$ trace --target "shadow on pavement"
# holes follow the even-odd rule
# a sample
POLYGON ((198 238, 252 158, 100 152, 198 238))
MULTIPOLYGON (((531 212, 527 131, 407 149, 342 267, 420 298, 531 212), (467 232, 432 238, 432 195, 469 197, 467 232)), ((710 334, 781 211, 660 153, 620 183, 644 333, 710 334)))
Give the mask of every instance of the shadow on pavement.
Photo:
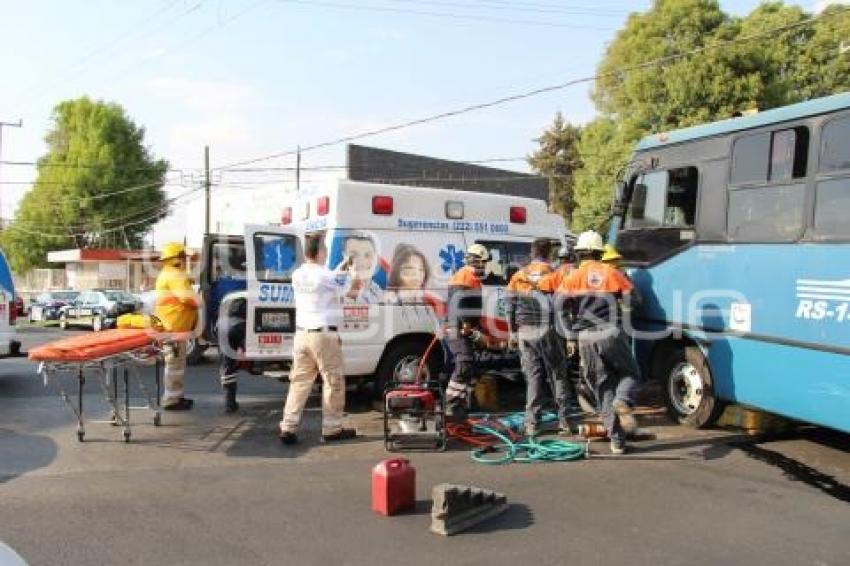
POLYGON ((530 527, 534 524, 534 514, 530 507, 524 504, 511 503, 505 511, 499 515, 493 518, 476 525, 463 533, 470 534, 483 534, 501 531, 526 529, 530 527))
POLYGON ((733 444, 732 448, 737 448, 753 459, 780 469, 787 478, 793 481, 798 481, 815 488, 840 501, 850 502, 850 486, 841 482, 834 477, 819 471, 799 461, 782 454, 759 445, 741 442, 733 444))
POLYGON ((11 480, 23 474, 49 465, 56 457, 58 450, 56 443, 49 437, 38 435, 18 434, 6 429, 0 429, 0 484, 11 480))

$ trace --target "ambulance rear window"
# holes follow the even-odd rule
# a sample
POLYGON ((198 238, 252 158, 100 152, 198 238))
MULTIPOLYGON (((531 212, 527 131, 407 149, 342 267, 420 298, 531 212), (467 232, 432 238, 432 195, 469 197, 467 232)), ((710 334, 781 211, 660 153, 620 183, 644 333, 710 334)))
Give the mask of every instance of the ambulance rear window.
POLYGON ((297 237, 290 235, 259 233, 254 235, 255 266, 257 279, 265 281, 289 282, 293 272, 299 264, 301 259, 301 246, 297 237))

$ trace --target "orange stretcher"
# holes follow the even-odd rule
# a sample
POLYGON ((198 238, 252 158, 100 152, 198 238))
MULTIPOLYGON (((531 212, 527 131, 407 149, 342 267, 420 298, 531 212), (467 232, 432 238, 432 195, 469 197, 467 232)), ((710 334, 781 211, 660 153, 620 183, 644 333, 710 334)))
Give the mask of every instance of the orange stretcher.
POLYGON ((122 427, 125 442, 129 442, 131 437, 130 416, 132 410, 153 410, 153 424, 158 427, 161 423, 161 408, 159 402, 162 388, 163 350, 167 343, 187 339, 188 333, 170 334, 148 329, 113 329, 61 340, 32 349, 28 356, 30 360, 39 362, 39 374, 43 377, 45 385, 55 384, 62 398, 75 415, 78 424, 77 431, 78 440, 82 442, 85 437, 85 422, 83 404, 83 395, 87 377, 92 377, 98 382, 111 411, 111 418, 103 422, 122 427), (138 388, 146 399, 147 405, 131 408, 131 377, 135 378, 138 388), (142 376, 142 369, 154 366, 155 395, 151 393, 142 376), (63 385, 70 375, 77 379, 77 401, 76 406, 63 385), (123 385, 123 391, 119 391, 119 385, 123 385))

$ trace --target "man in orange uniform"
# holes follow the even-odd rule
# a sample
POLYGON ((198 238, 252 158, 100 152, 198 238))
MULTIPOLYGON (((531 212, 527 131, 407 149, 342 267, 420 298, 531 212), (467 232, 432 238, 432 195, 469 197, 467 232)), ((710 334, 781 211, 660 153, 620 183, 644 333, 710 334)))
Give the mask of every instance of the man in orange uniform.
POLYGON ((561 246, 558 251, 558 266, 550 277, 553 286, 556 290, 566 277, 574 268, 571 250, 566 246, 561 246))
POLYGON ((539 420, 545 404, 545 383, 549 384, 556 406, 560 431, 564 433, 571 433, 568 410, 569 386, 567 371, 567 360, 564 354, 564 345, 559 339, 555 330, 551 296, 555 286, 557 273, 549 263, 550 243, 546 238, 532 241, 531 250, 532 261, 512 276, 507 288, 506 307, 510 333, 510 347, 519 349, 521 366, 527 385, 525 425, 526 436, 535 436, 539 431, 539 420))
POLYGON ((566 306, 570 315, 570 330, 577 339, 583 374, 587 382, 595 386, 604 425, 607 429, 613 454, 624 454, 626 435, 635 429, 636 424, 632 411, 632 394, 639 376, 639 370, 627 336, 621 328, 621 302, 628 303, 633 286, 623 273, 611 266, 600 261, 604 251, 603 240, 597 232, 589 231, 580 234, 575 248, 580 264, 562 283, 557 292, 565 294, 566 306))
MULTIPOLYGON (((161 322, 166 332, 181 333, 188 333, 194 330, 198 314, 199 301, 186 270, 186 255, 184 246, 176 242, 165 244, 160 256, 163 267, 156 281, 155 290, 156 301, 155 314, 161 322)), ((162 405, 165 410, 185 411, 192 409, 193 401, 184 397, 184 377, 186 365, 187 340, 173 340, 165 343, 165 358, 164 389, 162 405)))
POLYGON ((484 338, 480 329, 483 306, 482 301, 482 279, 485 273, 485 267, 490 258, 489 251, 482 244, 471 244, 467 250, 465 256, 465 265, 453 275, 448 284, 447 329, 448 347, 454 358, 454 368, 446 390, 447 415, 454 421, 461 421, 466 419, 466 402, 477 372, 474 356, 474 346, 484 338))

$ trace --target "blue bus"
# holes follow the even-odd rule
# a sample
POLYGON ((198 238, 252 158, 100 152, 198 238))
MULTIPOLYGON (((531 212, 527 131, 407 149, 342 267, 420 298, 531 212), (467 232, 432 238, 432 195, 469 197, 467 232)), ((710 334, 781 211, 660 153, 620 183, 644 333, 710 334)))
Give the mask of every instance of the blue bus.
POLYGON ((698 427, 711 426, 729 401, 843 431, 850 431, 850 92, 754 114, 650 136, 640 141, 624 178, 617 188, 609 237, 624 257, 640 297, 631 321, 635 335, 635 350, 644 373, 662 382, 669 412, 681 422, 698 427))

